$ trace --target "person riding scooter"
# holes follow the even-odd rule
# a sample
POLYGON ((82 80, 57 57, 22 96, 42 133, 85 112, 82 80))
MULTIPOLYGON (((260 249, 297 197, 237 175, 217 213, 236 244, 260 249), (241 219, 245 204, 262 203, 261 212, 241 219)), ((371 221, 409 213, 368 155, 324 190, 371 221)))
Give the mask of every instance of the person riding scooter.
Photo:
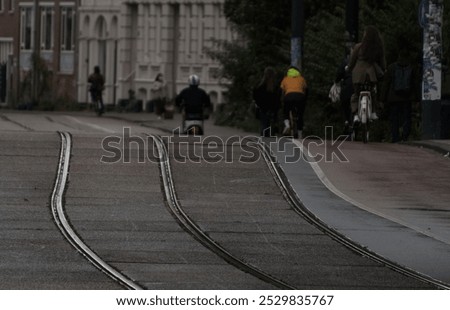
POLYGON ((208 95, 203 89, 199 88, 200 80, 197 75, 190 75, 188 80, 189 86, 181 91, 175 100, 176 105, 182 110, 183 116, 183 132, 190 134, 203 134, 204 109, 210 107, 211 105, 210 97, 208 95))

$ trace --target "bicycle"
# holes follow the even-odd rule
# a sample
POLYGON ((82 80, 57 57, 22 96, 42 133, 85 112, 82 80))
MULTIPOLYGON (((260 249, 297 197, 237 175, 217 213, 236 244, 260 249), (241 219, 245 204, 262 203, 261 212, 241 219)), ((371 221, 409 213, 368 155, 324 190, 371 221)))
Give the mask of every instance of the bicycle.
MULTIPOLYGON (((283 135, 292 137, 295 139, 302 138, 301 133, 302 128, 301 127, 301 123, 299 125, 299 121, 301 122, 301 119, 299 119, 299 115, 301 116, 304 111, 304 105, 306 104, 304 96, 301 96, 298 101, 291 102, 289 106, 289 114, 285 116, 288 117, 285 121, 285 128, 283 131, 283 135), (286 120, 289 122, 286 125, 286 120)), ((286 101, 284 104, 287 105, 286 101)))
POLYGON ((294 106, 289 113, 289 117, 290 129, 289 136, 291 136, 295 139, 298 139, 298 122, 297 124, 298 118, 298 114, 297 107, 294 106))
POLYGON ((353 123, 353 130, 351 136, 351 141, 356 141, 356 139, 359 129, 363 130, 362 131, 362 139, 363 143, 367 143, 369 141, 370 131, 370 123, 373 109, 372 108, 372 90, 373 88, 371 84, 363 84, 362 89, 359 95, 358 104, 358 110, 357 114, 360 122, 353 123))
POLYGON ((101 116, 104 112, 104 106, 101 92, 92 92, 91 90, 92 99, 94 107, 94 111, 96 112, 97 116, 101 116))

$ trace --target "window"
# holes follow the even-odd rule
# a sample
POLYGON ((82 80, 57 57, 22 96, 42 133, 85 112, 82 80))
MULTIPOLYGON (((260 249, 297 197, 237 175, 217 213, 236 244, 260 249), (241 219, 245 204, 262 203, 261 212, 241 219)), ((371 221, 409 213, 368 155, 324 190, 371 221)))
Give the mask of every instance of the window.
POLYGON ((20 41, 22 50, 32 50, 33 46, 33 33, 32 29, 33 23, 33 19, 34 11, 32 7, 24 7, 22 8, 21 9, 21 17, 20 32, 21 36, 20 41))
MULTIPOLYGON (((15 11, 14 10, 15 1, 13 0, 6 0, 9 1, 9 11, 11 12, 15 11)), ((0 0, 0 1, 4 1, 2 0, 0 0)))
POLYGON ((0 0, 0 12, 3 12, 4 8, 3 0, 0 0))
POLYGON ((41 8, 41 49, 44 50, 52 50, 53 48, 53 20, 54 12, 53 8, 48 7, 45 7, 41 8))
POLYGON ((61 38, 61 49, 64 51, 74 51, 75 47, 74 39, 75 29, 75 11, 73 7, 62 7, 61 38))

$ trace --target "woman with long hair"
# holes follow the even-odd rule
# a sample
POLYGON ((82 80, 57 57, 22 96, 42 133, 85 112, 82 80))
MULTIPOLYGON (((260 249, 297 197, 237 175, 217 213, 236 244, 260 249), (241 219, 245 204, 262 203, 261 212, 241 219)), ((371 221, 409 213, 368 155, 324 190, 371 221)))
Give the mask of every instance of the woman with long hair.
POLYGON ((260 125, 260 135, 268 137, 272 134, 272 126, 276 125, 278 109, 280 108, 280 92, 278 86, 276 82, 276 74, 275 70, 271 67, 267 67, 264 71, 263 77, 261 81, 257 87, 253 91, 253 98, 257 107, 259 108, 260 125))
MULTIPOLYGON (((358 99, 362 84, 369 83, 376 85, 380 80, 384 74, 386 67, 384 44, 378 29, 374 26, 366 26, 363 37, 361 42, 355 45, 349 62, 348 69, 352 74, 352 81, 354 85, 354 93, 352 97, 351 104, 352 112, 355 113, 358 108, 358 99)), ((372 96, 374 110, 376 107, 376 97, 374 93, 372 96)), ((372 113, 372 119, 377 119, 376 113, 372 113)), ((355 120, 358 121, 357 116, 355 114, 355 120)))

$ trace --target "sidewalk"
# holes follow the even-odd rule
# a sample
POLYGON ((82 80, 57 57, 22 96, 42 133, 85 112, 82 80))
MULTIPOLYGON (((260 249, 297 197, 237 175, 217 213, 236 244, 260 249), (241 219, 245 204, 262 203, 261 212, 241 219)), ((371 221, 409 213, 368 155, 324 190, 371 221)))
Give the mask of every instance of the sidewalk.
MULTIPOLYGON (((108 112, 103 116, 115 119, 128 121, 147 127, 159 129, 164 132, 171 134, 178 128, 181 127, 181 113, 175 113, 173 119, 160 119, 153 113, 139 112, 141 113, 127 112, 108 112)), ((258 132, 247 132, 241 129, 223 126, 218 126, 214 124, 214 119, 210 118, 209 120, 205 120, 205 136, 217 136, 222 137, 241 136, 259 136, 258 132)), ((450 140, 418 140, 406 143, 407 145, 426 148, 433 150, 445 156, 450 158, 450 140)), ((22 111, 6 109, 1 109, 0 113, 47 113, 43 111, 22 111)), ((52 112, 50 113, 69 114, 76 114, 93 115, 93 111, 67 112, 59 111, 61 112, 52 112)))
MULTIPOLYGON (((137 123, 143 126, 159 129, 168 133, 173 133, 173 131, 181 126, 181 114, 175 113, 173 119, 162 119, 158 120, 157 116, 153 113, 147 113, 143 112, 139 113, 128 113, 108 112, 105 116, 117 119, 122 119, 128 121, 137 123)), ((243 136, 258 135, 258 133, 245 132, 241 129, 223 126, 214 125, 214 119, 205 120, 205 136, 243 136)), ((450 157, 450 140, 418 140, 406 143, 409 145, 431 149, 447 157, 450 157)))
POLYGON ((446 157, 450 157, 450 140, 421 140, 417 141, 413 141, 408 143, 410 145, 426 148, 430 149, 442 154, 446 157))

